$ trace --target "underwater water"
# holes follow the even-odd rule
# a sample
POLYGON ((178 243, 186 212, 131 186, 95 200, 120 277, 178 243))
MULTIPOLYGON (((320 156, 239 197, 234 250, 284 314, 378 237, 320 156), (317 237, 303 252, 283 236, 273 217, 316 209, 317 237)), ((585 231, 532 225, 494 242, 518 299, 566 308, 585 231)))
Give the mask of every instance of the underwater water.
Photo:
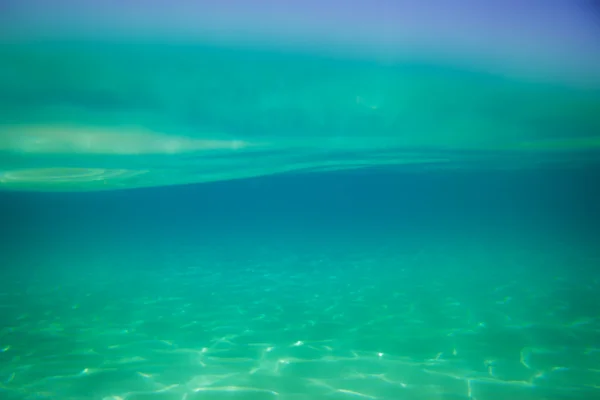
POLYGON ((585 2, 507 1, 495 6, 469 1, 448 20, 448 6, 407 6, 408 2, 381 0, 355 4, 354 13, 335 0, 281 5, 265 0, 219 4, 152 1, 153 11, 138 2, 89 2, 25 0, 0 4, 0 400, 194 400, 198 399, 365 400, 553 400, 600 398, 600 43, 597 7, 585 2))
POLYGON ((0 198, 2 213, 2 269, 0 283, 0 395, 2 399, 470 399, 597 399, 600 383, 600 247, 597 172, 576 170, 454 171, 404 171, 380 169, 287 175, 193 185, 118 191, 75 193, 4 192, 0 198))
POLYGON ((433 62, 397 60, 388 64, 376 59, 260 48, 177 43, 44 41, 31 43, 7 43, 2 46, 0 137, 1 168, 0 184, 5 189, 55 191, 106 190, 228 180, 288 172, 339 170, 378 166, 417 166, 421 169, 458 169, 478 166, 511 169, 541 165, 569 167, 596 161, 600 142, 600 84, 553 80, 541 73, 536 78, 491 73, 445 61, 433 62))

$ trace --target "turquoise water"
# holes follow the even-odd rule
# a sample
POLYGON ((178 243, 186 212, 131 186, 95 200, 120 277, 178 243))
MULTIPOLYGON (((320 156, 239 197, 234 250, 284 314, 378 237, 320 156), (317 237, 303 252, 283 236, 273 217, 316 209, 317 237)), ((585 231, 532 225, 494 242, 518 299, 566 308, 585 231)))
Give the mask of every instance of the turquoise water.
POLYGON ((577 171, 398 172, 377 170, 369 173, 338 172, 265 178, 178 187, 84 193, 4 193, 2 237, 0 392, 3 399, 476 399, 595 399, 600 385, 599 311, 600 297, 597 197, 588 189, 595 176, 577 171))
POLYGON ((536 73, 486 68, 450 57, 422 58, 405 53, 401 59, 281 48, 208 43, 131 40, 18 40, 0 43, 0 399, 136 400, 249 399, 314 400, 553 400, 598 398, 600 391, 600 228, 598 154, 600 142, 600 90, 597 81, 559 79, 540 63, 536 73))
POLYGON ((534 76, 516 73, 494 73, 445 58, 433 62, 417 57, 401 60, 244 46, 226 46, 183 42, 43 40, 2 44, 0 58, 0 140, 1 166, 0 184, 5 189, 54 190, 97 190, 230 180, 285 172, 335 170, 371 166, 420 166, 425 169, 452 169, 468 167, 527 168, 539 165, 569 167, 596 160, 600 138, 600 85, 553 78, 542 70, 534 76))

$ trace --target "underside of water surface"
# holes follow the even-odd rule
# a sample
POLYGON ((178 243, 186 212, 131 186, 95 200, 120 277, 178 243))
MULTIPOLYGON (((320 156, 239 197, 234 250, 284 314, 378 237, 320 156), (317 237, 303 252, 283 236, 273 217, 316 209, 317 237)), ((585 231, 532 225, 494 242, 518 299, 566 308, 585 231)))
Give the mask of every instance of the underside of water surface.
POLYGON ((595 161, 600 144, 600 85, 556 79, 540 68, 539 74, 522 74, 484 68, 455 58, 436 59, 424 57, 367 57, 349 53, 284 49, 275 47, 178 41, 64 39, 60 40, 4 42, 0 47, 0 186, 6 189, 80 191, 156 186, 225 180, 284 173, 378 167, 434 169, 457 169, 481 166, 499 168, 527 168, 542 165, 578 166, 595 161))

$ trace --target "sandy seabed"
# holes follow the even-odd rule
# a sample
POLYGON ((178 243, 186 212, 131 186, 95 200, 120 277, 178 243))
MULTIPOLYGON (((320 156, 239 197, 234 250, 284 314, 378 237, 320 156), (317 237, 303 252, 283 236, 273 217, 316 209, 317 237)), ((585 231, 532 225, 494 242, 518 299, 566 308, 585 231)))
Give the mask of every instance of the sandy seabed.
POLYGON ((215 250, 187 243, 151 250, 162 253, 151 257, 157 265, 145 265, 131 253, 112 253, 101 259, 90 257, 89 265, 67 265, 68 258, 53 261, 58 267, 49 273, 3 279, 0 292, 0 398, 7 399, 191 400, 196 399, 304 399, 511 400, 595 399, 600 390, 600 322, 597 311, 600 278, 575 272, 573 266, 588 263, 592 272, 595 256, 574 251, 567 267, 559 265, 567 258, 533 251, 498 251, 425 243, 415 251, 403 251, 391 243, 376 245, 307 245, 301 249, 272 246, 215 250), (552 259, 557 265, 544 265, 552 259))

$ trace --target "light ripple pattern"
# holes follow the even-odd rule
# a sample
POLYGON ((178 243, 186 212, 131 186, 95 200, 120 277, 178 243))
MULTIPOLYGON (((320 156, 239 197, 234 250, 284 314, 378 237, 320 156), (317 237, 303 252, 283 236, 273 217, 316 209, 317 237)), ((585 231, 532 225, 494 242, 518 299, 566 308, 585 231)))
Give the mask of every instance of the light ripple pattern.
MULTIPOLYGON (((197 247, 180 245, 164 250, 172 254, 167 268, 122 268, 130 262, 122 259, 118 275, 100 272, 102 267, 83 269, 80 275, 52 279, 4 280, 0 294, 2 321, 0 332, 0 397, 4 399, 193 400, 197 399, 304 400, 474 400, 595 398, 600 387, 600 319, 584 304, 593 304, 600 289, 598 276, 581 283, 564 273, 537 277, 533 283, 531 273, 519 268, 487 269, 476 266, 494 258, 510 266, 512 255, 500 254, 472 257, 473 269, 451 268, 461 249, 423 249, 411 253, 395 251, 393 246, 348 249, 342 257, 324 246, 290 254, 277 247, 256 249, 244 262, 225 255, 200 253, 197 247)), ((553 257, 528 254, 528 262, 543 264, 553 257)), ((585 262, 586 255, 572 262, 585 262)))

